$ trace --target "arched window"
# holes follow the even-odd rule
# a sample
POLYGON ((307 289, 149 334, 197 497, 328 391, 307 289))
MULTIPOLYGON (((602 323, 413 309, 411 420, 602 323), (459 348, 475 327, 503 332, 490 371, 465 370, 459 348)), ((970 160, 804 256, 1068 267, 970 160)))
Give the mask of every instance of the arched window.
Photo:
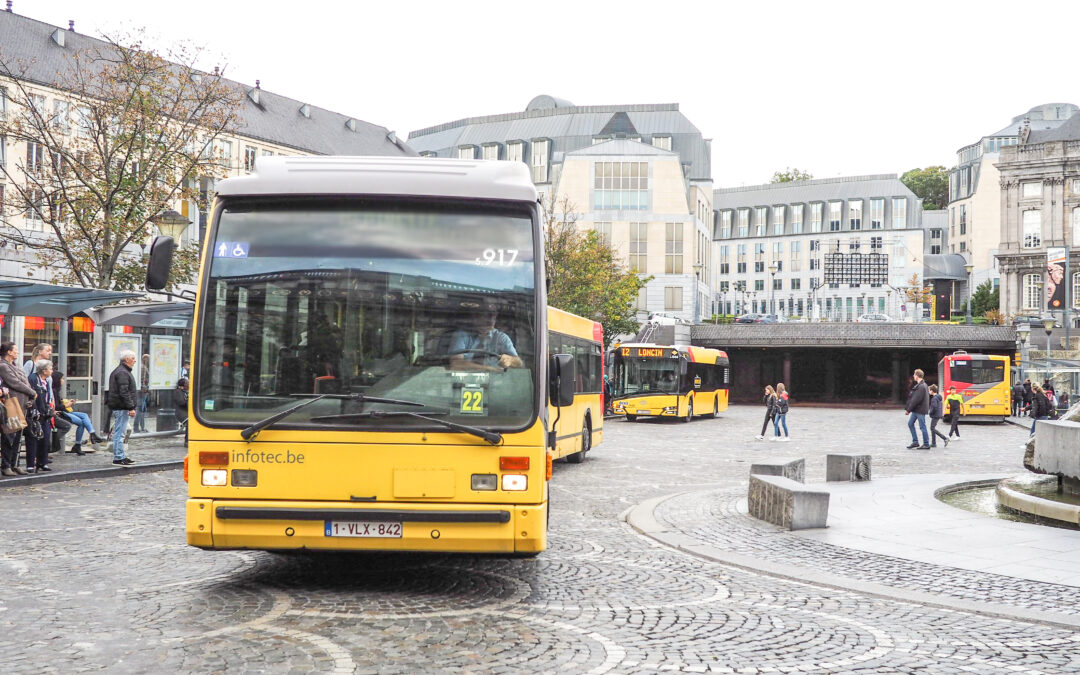
POLYGON ((1072 276, 1071 303, 1074 310, 1080 308, 1080 272, 1074 272, 1072 276))
POLYGON ((1042 281, 1040 274, 1025 274, 1023 277, 1023 309, 1028 310, 1039 310, 1041 297, 1042 281))

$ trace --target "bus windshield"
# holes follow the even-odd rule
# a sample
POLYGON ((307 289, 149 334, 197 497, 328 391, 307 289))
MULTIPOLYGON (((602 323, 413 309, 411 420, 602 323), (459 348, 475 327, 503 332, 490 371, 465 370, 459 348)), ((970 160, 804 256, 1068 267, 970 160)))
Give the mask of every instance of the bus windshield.
POLYGON ((623 397, 646 393, 674 393, 678 391, 678 360, 669 358, 618 358, 615 363, 614 375, 615 383, 614 397, 623 397))
POLYGON ((523 428, 537 413, 535 273, 532 218, 528 210, 389 202, 294 199, 287 203, 264 201, 229 201, 220 206, 199 319, 193 406, 200 419, 209 424, 248 425, 290 408, 307 397, 330 394, 275 424, 279 427, 342 426, 375 430, 432 427, 432 419, 384 412, 406 410, 473 427, 523 428), (411 406, 365 400, 352 394, 410 402, 411 406))

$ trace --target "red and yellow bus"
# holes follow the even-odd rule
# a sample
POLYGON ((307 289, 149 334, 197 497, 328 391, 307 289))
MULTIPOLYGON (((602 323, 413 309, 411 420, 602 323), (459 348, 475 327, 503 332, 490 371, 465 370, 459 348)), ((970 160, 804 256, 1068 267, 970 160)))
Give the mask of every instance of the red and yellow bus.
POLYGON ((1010 402, 1011 390, 1011 364, 1008 356, 981 354, 970 354, 961 350, 942 358, 938 365, 938 380, 940 392, 943 398, 947 397, 950 386, 955 388, 964 400, 963 417, 973 420, 1002 421, 1011 414, 1010 402))
POLYGON ((695 416, 710 415, 715 417, 727 409, 730 380, 730 364, 727 354, 721 350, 689 346, 670 346, 642 343, 619 344, 613 351, 614 412, 625 415, 628 421, 652 417, 678 418, 688 422, 695 416))

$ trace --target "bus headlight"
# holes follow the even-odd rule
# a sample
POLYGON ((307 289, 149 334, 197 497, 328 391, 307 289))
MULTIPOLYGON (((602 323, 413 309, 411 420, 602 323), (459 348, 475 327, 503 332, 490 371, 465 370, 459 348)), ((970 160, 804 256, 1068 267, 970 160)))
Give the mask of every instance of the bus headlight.
POLYGON ((234 469, 232 472, 232 485, 235 487, 257 487, 257 470, 248 470, 234 469))
POLYGON ((675 406, 668 406, 663 409, 663 413, 666 414, 677 414, 677 407, 675 406))
POLYGON ((475 491, 493 491, 497 489, 498 480, 496 474, 473 474, 471 477, 471 488, 475 491))
POLYGON ((227 471, 223 469, 204 469, 202 472, 202 486, 225 486, 227 483, 227 471))
POLYGON ((523 491, 527 489, 527 476, 520 474, 504 474, 502 477, 502 489, 505 491, 523 491))

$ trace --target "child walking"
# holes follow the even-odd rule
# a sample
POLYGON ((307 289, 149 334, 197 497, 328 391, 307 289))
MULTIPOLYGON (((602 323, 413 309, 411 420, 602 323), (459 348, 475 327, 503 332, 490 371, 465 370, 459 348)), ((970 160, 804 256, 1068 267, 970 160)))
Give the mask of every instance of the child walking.
POLYGON ((943 405, 941 396, 937 384, 932 384, 929 389, 931 395, 930 406, 931 428, 931 447, 937 447, 937 438, 941 438, 944 442, 944 446, 947 447, 949 443, 949 438, 935 428, 943 418, 943 405))
POLYGON ((763 400, 766 407, 766 412, 761 431, 755 438, 759 440, 764 439, 764 435, 770 422, 773 418, 775 411, 777 398, 774 389, 770 384, 765 387, 765 392, 763 400))

